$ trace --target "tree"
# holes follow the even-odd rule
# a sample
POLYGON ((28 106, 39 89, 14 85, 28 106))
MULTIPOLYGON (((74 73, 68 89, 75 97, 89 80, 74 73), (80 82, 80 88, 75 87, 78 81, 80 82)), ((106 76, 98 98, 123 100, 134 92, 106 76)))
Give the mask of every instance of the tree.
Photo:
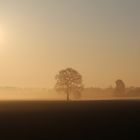
POLYGON ((115 91, 116 95, 120 95, 120 96, 124 95, 125 91, 125 83, 121 80, 120 79, 116 81, 116 86, 115 91))
POLYGON ((71 68, 67 68, 67 69, 62 70, 58 73, 60 74, 57 74, 55 78, 56 78, 57 82, 55 86, 55 87, 57 91, 61 91, 65 93, 66 93, 67 99, 68 102, 70 99, 70 94, 73 94, 74 96, 79 98, 81 96, 81 92, 83 88, 82 80, 82 76, 75 70, 71 68))

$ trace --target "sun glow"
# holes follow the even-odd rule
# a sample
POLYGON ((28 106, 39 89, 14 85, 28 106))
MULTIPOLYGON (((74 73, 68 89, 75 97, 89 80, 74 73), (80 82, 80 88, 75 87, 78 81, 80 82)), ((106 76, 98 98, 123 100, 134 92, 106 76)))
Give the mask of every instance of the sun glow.
POLYGON ((0 26, 0 44, 2 44, 4 40, 4 34, 2 28, 0 26))

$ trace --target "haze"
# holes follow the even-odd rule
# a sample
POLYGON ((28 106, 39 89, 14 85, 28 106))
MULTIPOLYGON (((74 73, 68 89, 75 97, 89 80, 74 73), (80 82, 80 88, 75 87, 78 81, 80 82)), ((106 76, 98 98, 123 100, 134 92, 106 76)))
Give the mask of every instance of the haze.
POLYGON ((116 79, 120 78, 124 80, 128 86, 134 85, 135 86, 140 86, 140 74, 139 76, 140 67, 139 63, 140 57, 139 53, 140 51, 140 7, 140 0, 63 0, 0 0, 0 41, 0 66, 0 86, 37 87, 53 88, 55 82, 54 77, 58 72, 60 70, 67 67, 72 67, 78 70, 83 75, 84 83, 87 86, 107 87, 113 84, 116 79))

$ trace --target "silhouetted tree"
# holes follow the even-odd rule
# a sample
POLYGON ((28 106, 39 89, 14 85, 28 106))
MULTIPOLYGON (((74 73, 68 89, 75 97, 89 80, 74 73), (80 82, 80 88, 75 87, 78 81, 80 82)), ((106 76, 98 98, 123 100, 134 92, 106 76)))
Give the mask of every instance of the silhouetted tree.
POLYGON ((56 85, 55 86, 56 90, 59 91, 64 91, 62 92, 66 93, 67 97, 67 101, 69 101, 70 97, 70 94, 73 94, 74 96, 79 98, 81 95, 81 91, 83 90, 82 77, 77 71, 71 68, 66 68, 68 69, 61 70, 58 75, 55 76, 57 77, 55 77, 57 81, 56 85))
POLYGON ((125 93, 125 83, 121 80, 120 79, 116 81, 116 83, 115 94, 118 96, 123 96, 125 93))
POLYGON ((131 97, 140 97, 140 87, 131 87, 126 90, 128 91, 127 94, 130 98, 131 97))

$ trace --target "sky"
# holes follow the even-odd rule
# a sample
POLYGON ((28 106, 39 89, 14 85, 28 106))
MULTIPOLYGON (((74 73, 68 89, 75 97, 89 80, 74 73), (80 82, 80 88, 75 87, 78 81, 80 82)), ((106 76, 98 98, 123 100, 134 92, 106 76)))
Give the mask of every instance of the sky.
POLYGON ((140 0, 0 0, 0 86, 38 87, 52 88, 56 82, 54 78, 58 71, 65 68, 70 67, 74 68, 82 74, 85 86, 104 87, 114 86, 114 82, 118 79, 123 79, 127 86, 140 86, 140 66, 139 62, 140 58, 140 12, 140 0))

